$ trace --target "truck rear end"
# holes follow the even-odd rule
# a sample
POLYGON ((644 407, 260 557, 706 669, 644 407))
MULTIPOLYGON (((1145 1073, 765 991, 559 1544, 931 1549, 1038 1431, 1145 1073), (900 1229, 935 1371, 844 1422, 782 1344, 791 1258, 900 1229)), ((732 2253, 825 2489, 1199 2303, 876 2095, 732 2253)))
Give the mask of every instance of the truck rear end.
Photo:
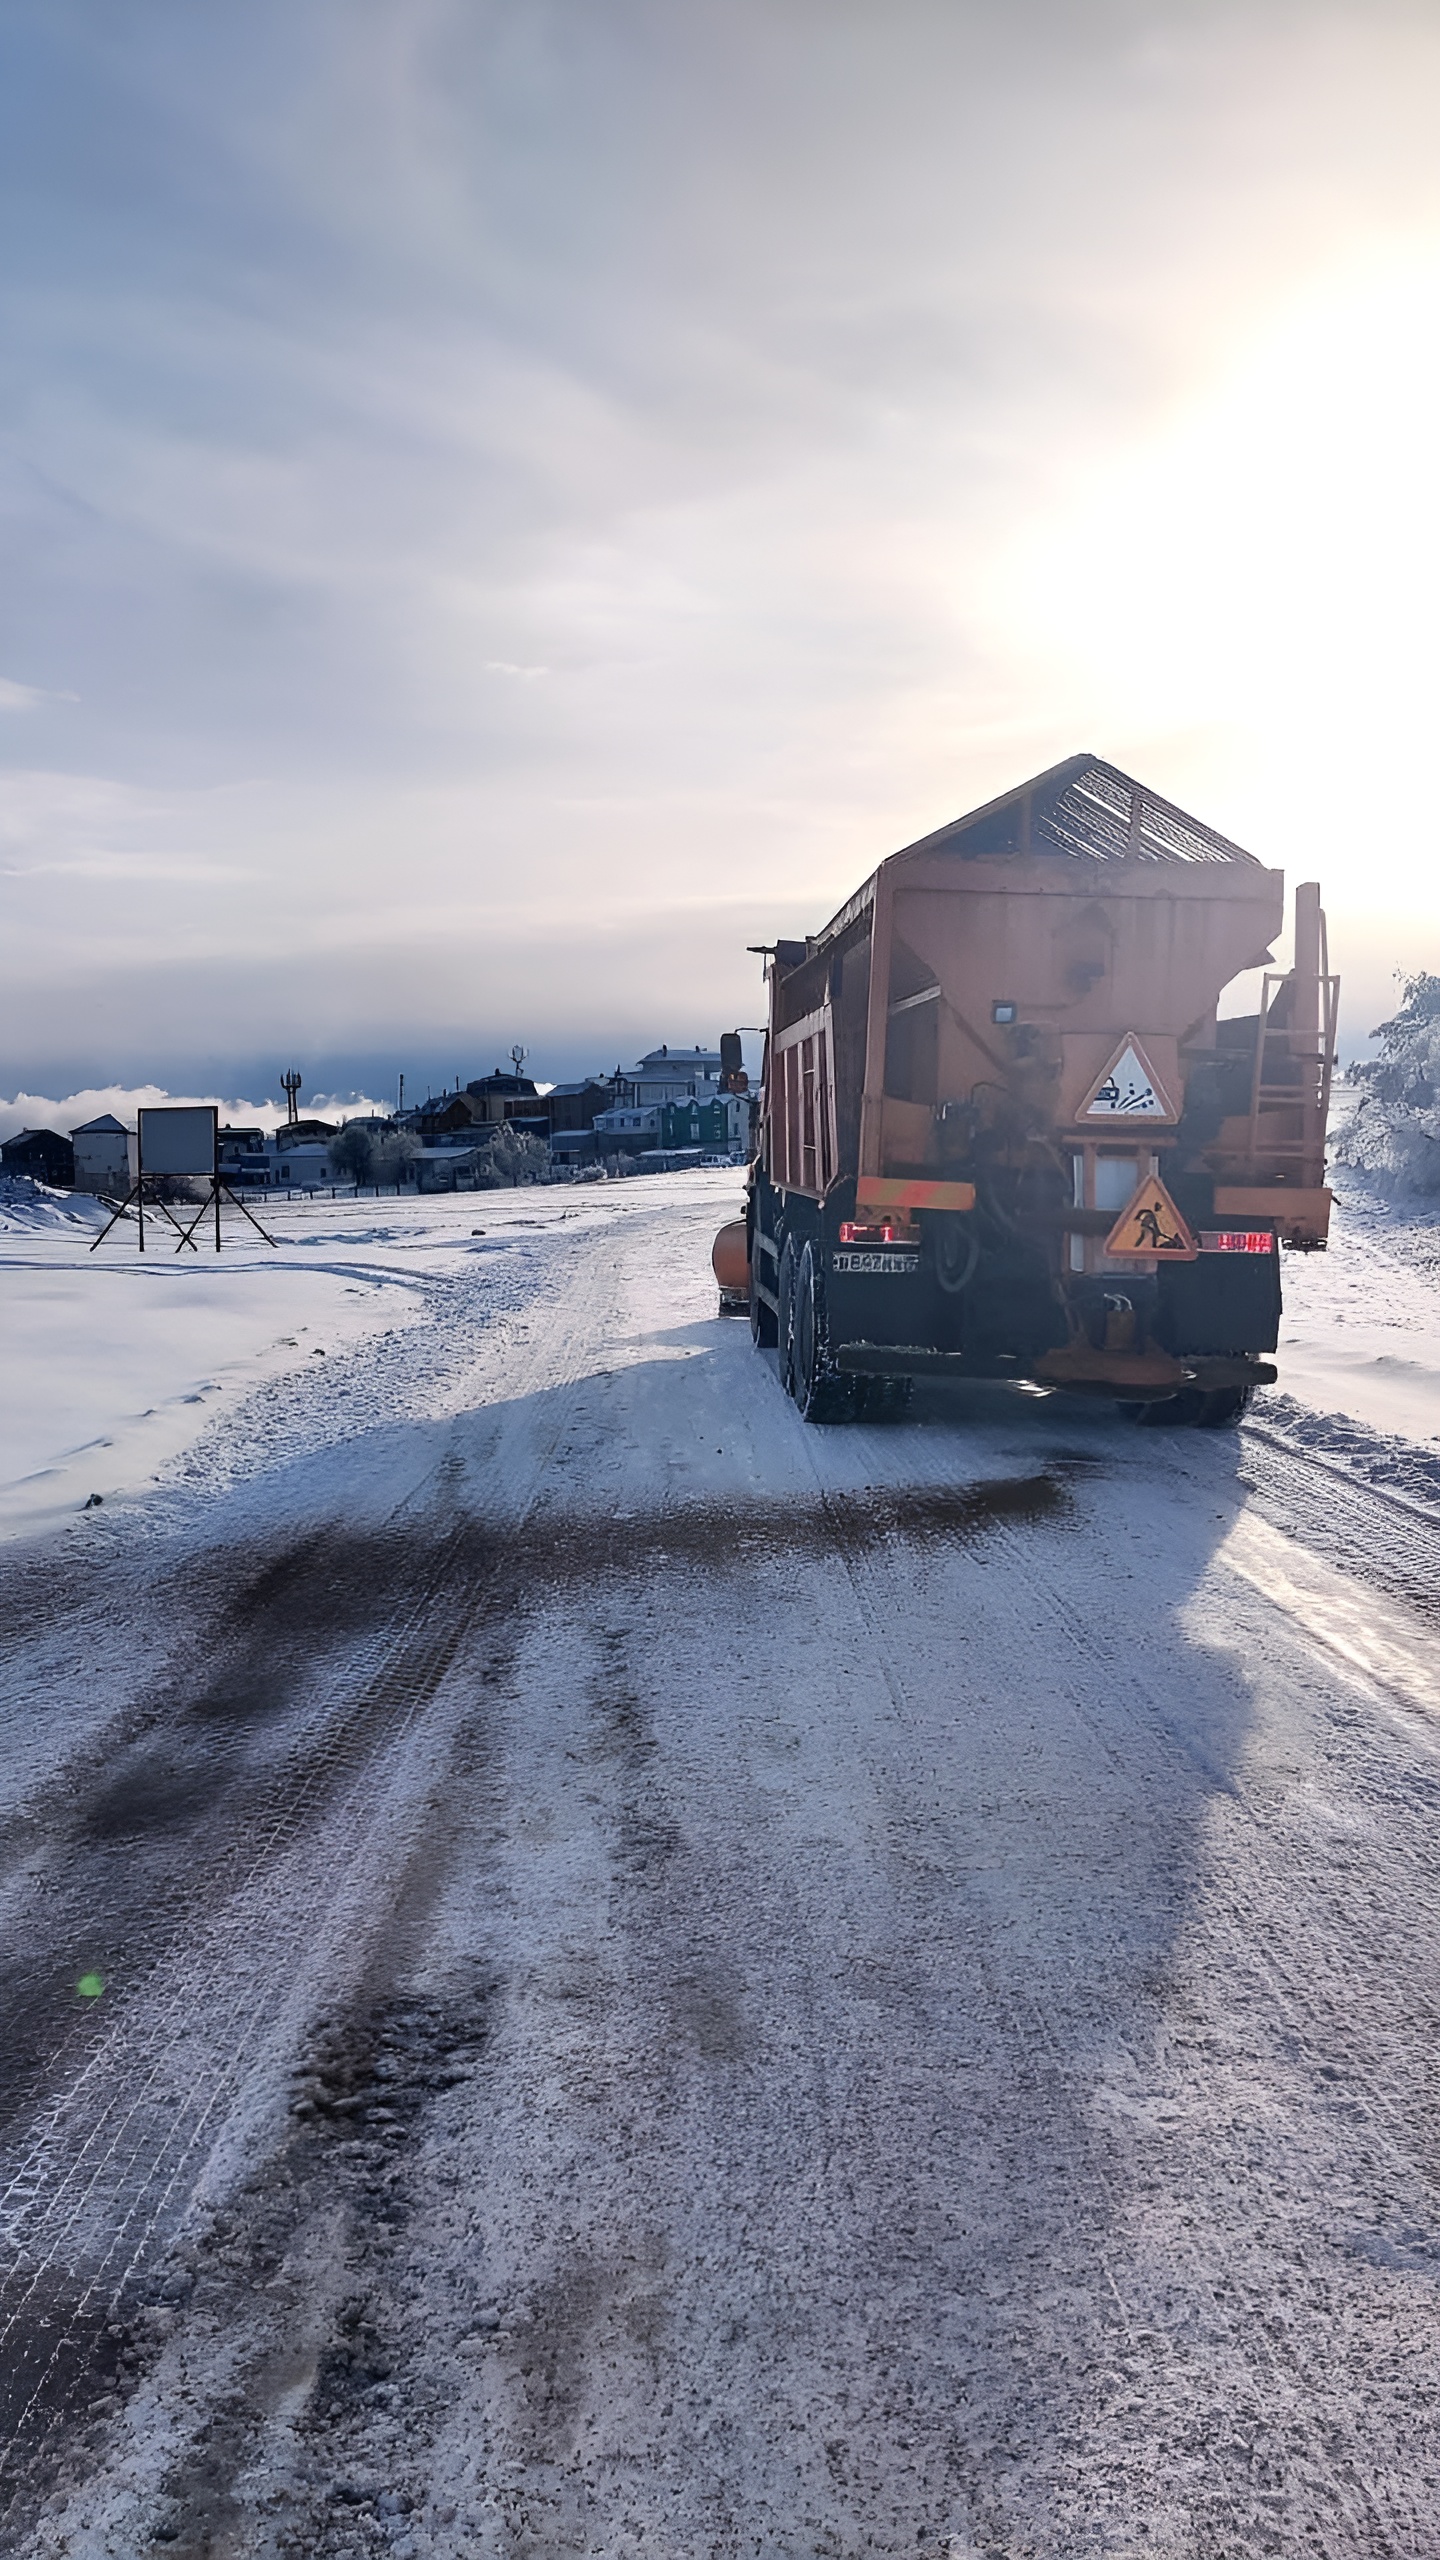
POLYGON ((902 1405, 917 1374, 1007 1377, 1119 1399, 1143 1418, 1218 1424, 1235 1419, 1256 1384, 1272 1381, 1280 1308, 1280 1249, 1323 1247, 1329 1226, 1323 1152, 1338 988, 1328 969, 1318 889, 1297 891, 1294 968, 1276 974, 1269 946, 1283 919, 1283 876, 1109 765, 1079 756, 889 858, 816 937, 774 948, 763 1096, 747 1211, 750 1314, 757 1341, 778 1346, 785 1381, 807 1419, 838 1420, 902 1405), (1221 1021, 1224 988, 1249 970, 1264 971, 1257 1013, 1221 1021))

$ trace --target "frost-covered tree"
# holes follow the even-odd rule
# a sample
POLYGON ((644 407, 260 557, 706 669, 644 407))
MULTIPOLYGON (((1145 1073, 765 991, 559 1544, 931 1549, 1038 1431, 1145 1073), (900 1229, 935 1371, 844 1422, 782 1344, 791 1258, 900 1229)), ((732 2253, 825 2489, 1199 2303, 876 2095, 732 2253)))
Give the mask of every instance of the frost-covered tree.
POLYGON ((411 1130, 393 1128, 376 1134, 372 1162, 373 1169, 369 1179, 382 1185, 398 1184, 410 1177, 410 1168, 414 1158, 420 1151, 420 1140, 411 1130))
POLYGON ((1381 1178, 1392 1188, 1424 1194, 1440 1193, 1440 975, 1424 972, 1403 981, 1401 1008, 1372 1035, 1381 1042, 1380 1055, 1352 1070, 1361 1097, 1334 1145, 1335 1160, 1381 1178))
POLYGON ((526 1132, 517 1132, 508 1124, 500 1124, 480 1157, 476 1175, 477 1188, 510 1187, 539 1177, 549 1166, 549 1150, 545 1144, 526 1132))

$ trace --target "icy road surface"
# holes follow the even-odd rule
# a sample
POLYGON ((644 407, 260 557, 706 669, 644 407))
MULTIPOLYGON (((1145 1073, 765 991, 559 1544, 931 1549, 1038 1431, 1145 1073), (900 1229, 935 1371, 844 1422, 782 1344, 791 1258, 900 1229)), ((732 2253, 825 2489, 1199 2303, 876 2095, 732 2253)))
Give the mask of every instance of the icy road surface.
POLYGON ((1055 1400, 936 1388, 904 1425, 818 1431, 800 1424, 741 1324, 715 1318, 706 1249, 734 1178, 693 1176, 448 1205, 392 1261, 425 1314, 231 1395, 157 1481, 0 1560, 7 1637, 3 1833, 3 2548, 34 2555, 391 2555, 423 2560, 820 2560, 818 2556, 1440 2554, 1440 2128, 1436 2028, 1440 1877, 1440 1513, 1295 1454, 1287 1428, 1169 1437, 1055 1400))

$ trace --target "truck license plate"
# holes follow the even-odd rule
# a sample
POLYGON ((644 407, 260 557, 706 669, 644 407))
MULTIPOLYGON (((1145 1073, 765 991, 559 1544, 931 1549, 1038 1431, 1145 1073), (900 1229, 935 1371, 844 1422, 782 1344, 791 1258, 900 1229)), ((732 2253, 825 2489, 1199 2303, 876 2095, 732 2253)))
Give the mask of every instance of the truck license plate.
POLYGON ((856 1250, 847 1249, 833 1251, 830 1267, 837 1273, 861 1275, 901 1275, 916 1272, 919 1266, 919 1256, 913 1253, 878 1250, 856 1250))

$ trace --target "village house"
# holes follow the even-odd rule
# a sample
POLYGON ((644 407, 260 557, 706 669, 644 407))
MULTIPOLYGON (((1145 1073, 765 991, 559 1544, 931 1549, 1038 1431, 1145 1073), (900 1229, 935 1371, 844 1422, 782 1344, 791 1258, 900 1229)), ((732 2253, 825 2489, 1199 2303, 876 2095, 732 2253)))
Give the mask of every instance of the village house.
POLYGON ((471 1081, 461 1091, 429 1098, 405 1119, 427 1145, 471 1141, 501 1125, 513 1124, 523 1133, 546 1139, 550 1129, 544 1100, 533 1079, 496 1069, 489 1076, 471 1081))
POLYGON ((597 1118, 620 1102, 629 1090, 619 1067, 610 1077, 591 1076, 581 1080, 553 1085, 543 1099, 547 1114, 551 1154, 555 1164, 574 1165, 595 1160, 597 1149, 594 1132, 597 1118))
POLYGON ((620 1089, 613 1107, 597 1114, 593 1123, 596 1154, 646 1157, 679 1151, 742 1155, 748 1145, 748 1102, 722 1090, 723 1061, 719 1050, 675 1049, 662 1043, 614 1079, 620 1089))
POLYGON ((138 1137, 113 1115, 105 1113, 70 1132, 74 1156, 74 1184, 78 1190, 118 1200, 126 1199, 137 1175, 138 1137))
POLYGON ((275 1175, 276 1158, 273 1143, 262 1128, 221 1124, 217 1134, 217 1169, 221 1180, 233 1187, 269 1187, 275 1175))
POLYGON ((331 1184, 335 1178, 330 1158, 330 1142, 337 1133, 335 1124, 312 1118, 296 1120, 277 1129, 273 1141, 276 1157, 276 1181, 278 1185, 297 1189, 331 1184))
POLYGON ((56 1188, 72 1188, 75 1180, 75 1153, 71 1138, 47 1129, 27 1129, 0 1145, 0 1170, 7 1174, 22 1174, 56 1188))
POLYGON ((635 1154, 658 1147, 660 1140, 660 1104, 643 1105, 627 1102, 596 1116, 593 1126, 594 1147, 601 1157, 635 1154))
POLYGON ((625 1080, 631 1099, 643 1107, 693 1100, 709 1100, 719 1095, 723 1061, 719 1051, 674 1049, 664 1044, 646 1054, 626 1074, 625 1080))

